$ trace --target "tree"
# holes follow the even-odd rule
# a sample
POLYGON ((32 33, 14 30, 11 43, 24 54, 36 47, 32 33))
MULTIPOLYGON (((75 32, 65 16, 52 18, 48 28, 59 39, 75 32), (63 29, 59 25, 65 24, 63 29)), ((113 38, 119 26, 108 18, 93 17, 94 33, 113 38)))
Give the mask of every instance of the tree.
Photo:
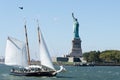
POLYGON ((93 51, 87 52, 83 54, 83 58, 88 62, 96 62, 94 63, 98 62, 96 63, 103 62, 109 62, 116 63, 120 63, 120 51, 118 50, 106 50, 101 52, 99 51, 93 51))
POLYGON ((120 62, 120 51, 116 50, 105 50, 107 51, 103 51, 100 55, 100 59, 104 62, 116 62, 116 63, 120 62))
POLYGON ((83 54, 84 61, 85 59, 88 63, 89 59, 89 52, 87 52, 83 54))
POLYGON ((88 62, 99 62, 100 61, 99 57, 100 53, 100 51, 89 51, 91 52, 87 52, 83 54, 84 59, 88 62))

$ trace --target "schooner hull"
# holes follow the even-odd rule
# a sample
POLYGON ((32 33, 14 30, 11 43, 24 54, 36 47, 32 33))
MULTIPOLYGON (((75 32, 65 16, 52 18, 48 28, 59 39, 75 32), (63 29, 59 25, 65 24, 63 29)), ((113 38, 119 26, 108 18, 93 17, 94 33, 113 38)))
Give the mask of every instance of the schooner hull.
POLYGON ((36 76, 40 77, 44 76, 51 77, 56 76, 58 74, 54 71, 46 72, 48 71, 44 72, 11 72, 10 75, 19 76, 36 76))

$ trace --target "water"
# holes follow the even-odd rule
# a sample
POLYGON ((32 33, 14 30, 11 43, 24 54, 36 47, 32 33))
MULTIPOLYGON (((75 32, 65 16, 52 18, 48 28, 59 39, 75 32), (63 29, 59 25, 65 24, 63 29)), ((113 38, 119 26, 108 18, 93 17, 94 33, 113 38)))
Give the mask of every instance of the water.
POLYGON ((120 80, 120 67, 118 66, 101 66, 89 67, 85 67, 69 66, 65 66, 65 67, 67 70, 67 72, 61 73, 56 75, 58 76, 54 77, 29 77, 21 76, 23 77, 17 76, 15 76, 9 75, 9 70, 12 68, 1 64, 0 65, 0 80, 120 80))

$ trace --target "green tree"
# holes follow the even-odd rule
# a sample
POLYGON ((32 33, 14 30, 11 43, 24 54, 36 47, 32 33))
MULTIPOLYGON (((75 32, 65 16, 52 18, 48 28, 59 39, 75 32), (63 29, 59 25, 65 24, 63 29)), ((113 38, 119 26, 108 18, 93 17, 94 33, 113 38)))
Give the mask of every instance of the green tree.
POLYGON ((88 62, 98 62, 96 63, 103 62, 109 62, 116 63, 120 63, 120 51, 118 50, 106 50, 101 52, 99 51, 93 51, 87 52, 83 54, 83 58, 88 62))
POLYGON ((88 62, 99 62, 100 61, 99 57, 100 53, 100 51, 89 51, 91 52, 87 52, 83 54, 84 59, 88 62))
POLYGON ((103 51, 100 55, 100 59, 104 62, 116 62, 116 63, 120 62, 120 51, 116 50, 105 50, 107 51, 103 51))
POLYGON ((85 59, 88 63, 89 59, 89 52, 85 52, 83 55, 84 61, 85 59))

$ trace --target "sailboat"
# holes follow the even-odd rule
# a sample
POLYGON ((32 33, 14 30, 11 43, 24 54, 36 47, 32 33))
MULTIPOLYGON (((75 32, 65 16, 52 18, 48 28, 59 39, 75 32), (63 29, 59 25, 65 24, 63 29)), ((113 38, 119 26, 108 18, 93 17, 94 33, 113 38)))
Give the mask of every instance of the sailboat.
POLYGON ((56 70, 53 65, 50 55, 45 42, 42 34, 38 26, 38 34, 39 42, 40 54, 39 52, 40 57, 41 65, 31 65, 30 62, 30 56, 28 52, 29 52, 28 40, 27 35, 26 25, 25 24, 26 39, 26 43, 20 41, 16 39, 8 37, 7 42, 6 49, 5 60, 5 64, 8 65, 17 67, 17 69, 15 68, 11 69, 11 73, 10 73, 11 75, 22 76, 50 76, 48 77, 52 76, 56 76, 58 74, 56 73, 62 72, 63 68, 64 70, 63 66, 60 66, 60 70, 56 70), (26 49, 26 45, 27 43, 27 47, 26 49))

